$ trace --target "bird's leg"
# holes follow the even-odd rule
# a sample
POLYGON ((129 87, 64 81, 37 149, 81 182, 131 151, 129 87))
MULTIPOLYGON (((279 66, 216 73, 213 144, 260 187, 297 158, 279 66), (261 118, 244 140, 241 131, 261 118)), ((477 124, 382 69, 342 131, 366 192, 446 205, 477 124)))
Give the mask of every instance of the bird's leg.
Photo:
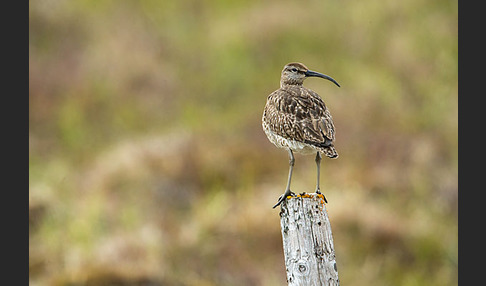
POLYGON ((290 196, 295 196, 295 195, 290 189, 291 179, 293 170, 294 162, 295 164, 295 159, 293 153, 291 149, 288 149, 289 155, 289 173, 287 185, 285 192, 279 198, 277 204, 276 204, 272 207, 274 208, 278 206, 284 201, 287 196, 292 195, 290 196))
POLYGON ((319 150, 316 155, 315 160, 317 167, 317 178, 316 189, 316 193, 321 194, 320 189, 320 166, 321 158, 319 150))
POLYGON ((327 201, 325 197, 320 191, 320 168, 321 156, 319 150, 316 155, 315 160, 317 167, 317 176, 316 193, 318 194, 322 194, 324 198, 324 200, 327 204, 327 201))

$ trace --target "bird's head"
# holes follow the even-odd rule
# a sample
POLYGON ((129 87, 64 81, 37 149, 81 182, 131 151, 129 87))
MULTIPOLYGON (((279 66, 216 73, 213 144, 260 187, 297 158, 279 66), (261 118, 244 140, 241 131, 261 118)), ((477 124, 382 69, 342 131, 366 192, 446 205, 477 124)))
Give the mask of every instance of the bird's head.
POLYGON ((309 70, 304 64, 300 63, 290 63, 285 65, 283 69, 281 74, 281 78, 280 82, 282 87, 286 85, 302 85, 304 81, 307 77, 318 77, 326 79, 331 81, 339 87, 341 86, 332 78, 326 75, 313 71, 309 70))

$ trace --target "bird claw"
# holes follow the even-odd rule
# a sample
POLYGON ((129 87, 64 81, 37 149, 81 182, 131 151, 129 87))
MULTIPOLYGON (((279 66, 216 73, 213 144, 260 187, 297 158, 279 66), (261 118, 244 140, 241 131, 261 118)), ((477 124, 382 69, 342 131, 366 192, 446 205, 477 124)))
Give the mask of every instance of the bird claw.
POLYGON ((315 192, 318 194, 321 194, 322 195, 325 202, 325 203, 329 203, 328 202, 324 194, 321 193, 319 188, 317 188, 315 192))
POLYGON ((287 197, 287 196, 291 195, 289 196, 295 196, 295 193, 291 192, 293 191, 287 190, 286 192, 279 197, 278 202, 272 207, 275 208, 281 204, 287 197))

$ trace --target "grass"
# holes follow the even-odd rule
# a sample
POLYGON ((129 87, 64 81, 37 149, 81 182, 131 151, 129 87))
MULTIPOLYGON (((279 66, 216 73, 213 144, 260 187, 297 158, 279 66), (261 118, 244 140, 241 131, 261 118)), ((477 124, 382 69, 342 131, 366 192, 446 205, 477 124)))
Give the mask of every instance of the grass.
MULTIPOLYGON (((285 63, 299 60, 314 70, 328 74, 341 83, 341 89, 321 80, 309 80, 304 84, 321 95, 332 112, 337 131, 338 160, 322 160, 321 189, 330 203, 326 206, 332 223, 340 279, 343 285, 455 285, 457 281, 457 3, 415 0, 403 2, 370 0, 365 2, 221 1, 120 1, 32 2, 29 9, 29 208, 29 273, 31 285, 145 285, 285 285, 285 271, 277 210, 271 208, 283 191, 288 169, 287 153, 270 145, 262 130, 260 121, 267 94, 278 88, 280 71, 285 63)), ((313 158, 297 155, 292 186, 294 193, 314 191, 315 165, 313 158)))

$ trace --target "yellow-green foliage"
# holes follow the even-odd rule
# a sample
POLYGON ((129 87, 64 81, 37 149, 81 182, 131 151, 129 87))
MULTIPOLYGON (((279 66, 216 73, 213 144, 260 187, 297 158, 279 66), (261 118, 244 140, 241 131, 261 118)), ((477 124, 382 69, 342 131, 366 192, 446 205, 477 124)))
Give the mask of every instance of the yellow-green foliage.
MULTIPOLYGON (((29 9, 29 142, 30 216, 29 221, 30 283, 37 285, 285 285, 285 272, 278 212, 271 208, 284 189, 288 170, 287 153, 268 143, 259 123, 267 95, 279 87, 280 70, 287 62, 298 61, 339 81, 341 88, 319 79, 308 79, 305 85, 319 93, 330 107, 336 127, 336 147, 340 155, 339 160, 322 159, 321 189, 330 203, 326 206, 332 223, 340 280, 343 285, 455 285, 457 281, 457 33, 457 1, 395 0, 343 1, 188 1, 31 1, 29 9)), ((315 159, 297 155, 292 190, 297 193, 314 191, 315 159)))

